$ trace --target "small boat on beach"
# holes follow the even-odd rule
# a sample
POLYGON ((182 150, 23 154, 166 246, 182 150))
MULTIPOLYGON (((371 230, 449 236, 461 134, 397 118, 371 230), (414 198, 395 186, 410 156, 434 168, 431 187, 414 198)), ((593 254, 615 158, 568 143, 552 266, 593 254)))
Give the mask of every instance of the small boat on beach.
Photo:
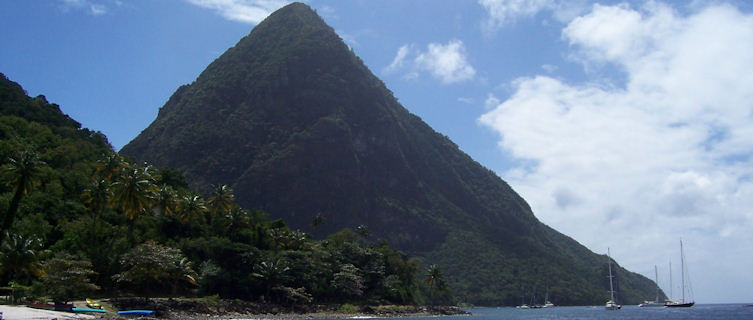
POLYGON ((86 304, 89 308, 96 309, 102 309, 102 305, 97 302, 89 298, 86 298, 86 304))
POLYGON ((53 310, 55 309, 55 305, 54 304, 42 303, 26 303, 26 306, 32 308, 36 309, 49 310, 53 310))
POLYGON ((106 313, 106 310, 102 309, 92 308, 72 308, 72 310, 70 311, 77 313, 106 313))
POLYGON ((47 303, 41 303, 35 302, 37 303, 27 303, 26 306, 31 308, 47 310, 59 311, 63 311, 70 312, 74 307, 74 305, 72 304, 57 303, 53 304, 47 303))
POLYGON ((117 311, 118 315, 152 315, 156 312, 153 310, 125 310, 121 311, 117 311))

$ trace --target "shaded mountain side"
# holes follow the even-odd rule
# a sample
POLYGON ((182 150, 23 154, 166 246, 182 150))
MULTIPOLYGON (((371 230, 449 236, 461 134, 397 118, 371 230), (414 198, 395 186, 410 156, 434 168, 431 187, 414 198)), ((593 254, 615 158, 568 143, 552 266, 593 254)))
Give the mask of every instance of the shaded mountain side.
MULTIPOLYGON (((479 255, 489 255, 487 270, 499 269, 514 275, 514 271, 546 266, 560 273, 574 270, 578 273, 561 279, 563 288, 583 287, 578 296, 564 300, 574 304, 602 303, 604 287, 598 272, 606 261, 571 239, 543 225, 536 219, 527 203, 499 177, 473 160, 446 137, 438 133, 398 103, 394 96, 314 11, 304 4, 294 3, 275 12, 206 68, 192 84, 180 87, 161 109, 153 123, 121 150, 122 154, 160 166, 176 168, 184 173, 194 188, 208 194, 214 184, 228 184, 233 188, 240 205, 262 209, 285 220, 292 226, 321 236, 346 227, 366 226, 374 239, 383 239, 408 252, 439 263, 466 301, 500 305, 503 296, 512 294, 508 286, 498 285, 505 279, 493 274, 482 277, 466 273, 475 259, 460 259, 468 249, 482 250, 479 255), (312 230, 311 220, 319 212, 327 221, 312 230), (482 298, 479 292, 487 292, 498 300, 482 298), (472 249, 467 243, 478 243, 472 249)), ((647 279, 623 285, 625 293, 636 292, 635 296, 653 296, 653 287, 647 279)), ((547 275, 534 272, 531 279, 547 275)))

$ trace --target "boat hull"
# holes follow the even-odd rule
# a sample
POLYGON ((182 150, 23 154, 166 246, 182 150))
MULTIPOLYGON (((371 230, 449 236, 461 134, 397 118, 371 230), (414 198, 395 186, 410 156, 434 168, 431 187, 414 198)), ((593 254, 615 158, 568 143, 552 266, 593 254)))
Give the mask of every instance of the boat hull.
POLYGON ((106 313, 106 310, 102 309, 88 308, 72 308, 72 311, 75 312, 82 313, 86 312, 95 313, 106 313))
POLYGON ((156 312, 152 310, 125 310, 123 311, 118 311, 118 315, 152 315, 156 312))
POLYGON ((694 306, 694 302, 689 302, 687 303, 670 303, 666 304, 666 307, 690 307, 694 306))
POLYGON ((621 309, 621 305, 618 304, 613 301, 609 300, 605 305, 605 309, 608 310, 616 310, 621 309))

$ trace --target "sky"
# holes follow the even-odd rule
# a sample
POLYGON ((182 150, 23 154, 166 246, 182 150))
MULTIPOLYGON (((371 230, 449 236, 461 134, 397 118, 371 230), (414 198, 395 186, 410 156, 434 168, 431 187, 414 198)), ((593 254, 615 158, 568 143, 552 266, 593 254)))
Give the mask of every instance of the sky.
MULTIPOLYGON (((619 265, 654 279, 654 265, 658 265, 660 287, 679 296, 680 240, 684 242, 686 261, 695 300, 700 303, 753 302, 753 130, 753 1, 712 1, 462 0, 419 0, 342 1, 304 0, 328 23, 407 108, 487 168, 493 170, 527 200, 538 219, 600 254, 610 252, 619 265), (670 260, 674 284, 669 284, 670 260)), ((180 85, 191 83, 207 65, 248 33, 260 21, 287 2, 278 0, 65 0, 31 1, 0 0, 0 72, 23 86, 31 96, 42 94, 85 127, 105 133, 117 151, 152 122, 160 108, 180 85)))

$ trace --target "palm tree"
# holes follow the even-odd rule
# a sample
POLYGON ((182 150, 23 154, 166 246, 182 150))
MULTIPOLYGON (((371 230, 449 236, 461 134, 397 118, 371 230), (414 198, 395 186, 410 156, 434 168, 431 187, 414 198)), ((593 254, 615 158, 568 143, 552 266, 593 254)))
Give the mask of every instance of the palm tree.
POLYGON ((156 194, 154 201, 154 209, 158 214, 165 215, 170 215, 174 213, 178 205, 177 194, 173 188, 168 185, 163 185, 156 194))
MULTIPOLYGON (((233 201, 235 200, 232 189, 228 186, 224 184, 214 186, 214 190, 212 192, 211 197, 207 200, 207 204, 209 208, 209 212, 215 215, 221 214, 231 209, 233 205, 233 201)), ((211 223, 211 219, 209 217, 207 223, 211 223)))
POLYGON ((270 298, 271 289, 280 282, 283 278, 286 272, 291 269, 279 260, 264 261, 254 266, 254 271, 251 275, 261 280, 265 285, 266 292, 265 297, 270 298))
POLYGON ((116 207, 120 209, 130 220, 134 220, 138 216, 147 212, 151 205, 154 199, 154 194, 156 190, 149 166, 141 168, 126 169, 121 178, 112 184, 113 192, 113 196, 112 200, 116 207))
POLYGON ((186 281, 192 285, 198 285, 197 278, 198 280, 198 275, 193 269, 193 264, 187 257, 183 257, 179 260, 175 261, 171 272, 171 276, 174 282, 172 290, 174 295, 176 293, 182 281, 186 281))
POLYGON ((41 267, 37 264, 41 246, 41 241, 36 238, 29 238, 16 234, 9 234, 5 232, 5 239, 0 246, 0 258, 4 271, 9 272, 11 279, 18 279, 24 271, 29 275, 41 275, 41 267))
POLYGON ((110 188, 111 184, 107 179, 97 179, 87 188, 81 194, 84 204, 88 206, 94 215, 95 219, 99 218, 109 202, 111 196, 111 192, 110 188))
POLYGON ((129 219, 129 225, 128 234, 129 240, 134 241, 133 237, 134 219, 139 216, 148 212, 154 200, 154 196, 156 189, 153 178, 150 171, 151 167, 147 165, 140 168, 126 168, 120 179, 112 184, 113 194, 112 201, 116 207, 120 209, 129 219))
POLYGON ((178 213, 179 218, 183 221, 193 218, 197 217, 202 218, 207 209, 203 200, 200 195, 195 194, 187 195, 182 199, 178 213))
POLYGON ((424 281, 429 286, 431 303, 433 304, 435 299, 435 292, 443 292, 447 286, 444 280, 442 272, 440 268, 435 264, 433 264, 428 267, 427 271, 427 275, 424 281))
POLYGON ((8 158, 8 163, 2 167, 3 178, 6 185, 12 187, 13 195, 7 211, 0 227, 0 236, 11 227, 15 218, 22 196, 30 191, 37 182, 37 177, 41 168, 45 163, 39 159, 38 154, 32 150, 26 149, 8 158))
POLYGON ((105 155, 102 159, 98 160, 95 166, 96 174, 99 177, 103 179, 114 180, 120 172, 127 164, 119 154, 115 153, 105 155))
POLYGON ((229 210, 227 212, 225 216, 228 222, 226 229, 228 234, 232 234, 237 230, 247 227, 251 225, 251 220, 247 211, 236 205, 229 210))

